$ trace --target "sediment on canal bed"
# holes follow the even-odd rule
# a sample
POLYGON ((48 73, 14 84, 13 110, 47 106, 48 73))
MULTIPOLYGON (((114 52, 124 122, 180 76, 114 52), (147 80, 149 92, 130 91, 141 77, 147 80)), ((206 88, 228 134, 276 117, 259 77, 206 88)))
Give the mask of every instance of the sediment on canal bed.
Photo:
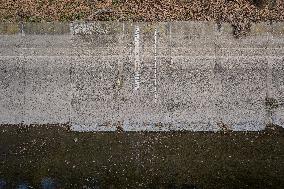
POLYGON ((90 132, 81 133, 68 131, 67 125, 37 125, 27 127, 12 125, 1 125, 0 130, 0 179, 4 179, 10 188, 14 188, 22 181, 35 188, 39 188, 43 178, 51 178, 57 182, 61 188, 82 188, 93 187, 118 189, 123 188, 155 188, 164 189, 188 187, 201 189, 238 188, 245 188, 256 189, 261 188, 274 189, 283 188, 284 184, 282 175, 284 168, 282 163, 284 139, 283 128, 272 126, 260 132, 219 132, 215 133, 207 132, 90 132))

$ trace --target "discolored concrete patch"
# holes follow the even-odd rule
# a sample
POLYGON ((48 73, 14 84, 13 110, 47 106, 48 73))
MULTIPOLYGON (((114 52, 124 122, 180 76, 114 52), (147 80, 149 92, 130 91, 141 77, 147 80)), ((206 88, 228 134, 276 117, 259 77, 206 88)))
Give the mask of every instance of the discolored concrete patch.
POLYGON ((70 62, 65 59, 53 57, 46 58, 44 57, 29 57, 31 58, 26 58, 25 71, 26 76, 25 81, 26 84, 25 89, 25 103, 23 107, 25 111, 24 118, 24 123, 26 124, 47 123, 51 124, 58 123, 65 123, 69 121, 70 113, 71 92, 70 73, 70 62))
POLYGON ((24 115, 24 108, 23 108, 25 101, 24 92, 25 94, 25 71, 24 69, 25 59, 18 57, 13 57, 11 58, 7 57, 5 58, 1 57, 0 60, 0 116, 0 121, 2 124, 6 123, 17 124, 22 123, 24 115))

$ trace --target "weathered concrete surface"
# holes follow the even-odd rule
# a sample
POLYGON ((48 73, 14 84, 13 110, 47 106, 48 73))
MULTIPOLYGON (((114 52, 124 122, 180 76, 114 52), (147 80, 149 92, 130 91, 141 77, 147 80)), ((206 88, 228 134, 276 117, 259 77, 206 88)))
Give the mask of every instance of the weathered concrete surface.
POLYGON ((71 114, 71 122, 75 125, 91 126, 95 124, 96 130, 115 130, 114 124, 117 120, 118 116, 118 103, 116 99, 117 93, 115 86, 117 78, 116 73, 118 69, 118 62, 123 60, 118 58, 108 57, 95 57, 87 57, 83 58, 77 57, 72 59, 74 74, 71 75, 72 80, 75 88, 72 95, 71 106, 72 109, 71 114))
POLYGON ((24 108, 25 112, 24 117, 24 124, 51 123, 65 123, 69 121, 70 111, 70 105, 72 90, 71 92, 70 71, 70 62, 71 62, 68 58, 56 57, 52 57, 39 58, 35 56, 25 58, 25 101, 24 108))
POLYGON ((284 125, 284 59, 283 57, 281 58, 277 58, 269 59, 269 66, 270 72, 269 70, 270 78, 270 91, 269 96, 271 100, 270 104, 270 108, 272 113, 272 122, 279 125, 284 125))
POLYGON ((219 110, 219 117, 221 121, 220 123, 226 125, 234 130, 255 130, 264 129, 265 125, 266 117, 265 101, 264 100, 266 96, 266 70, 267 62, 264 58, 238 57, 231 58, 220 59, 215 65, 215 75, 218 77, 220 89, 219 93, 217 106, 219 110))
POLYGON ((284 82, 283 62, 284 52, 284 23, 261 23, 252 25, 251 32, 247 37, 236 39, 232 34, 232 27, 226 23, 221 25, 209 22, 138 23, 103 22, 87 23, 69 23, 25 24, 0 24, 0 76, 1 80, 0 91, 0 124, 8 123, 13 124, 22 123, 27 124, 70 123, 73 130, 98 131, 113 131, 122 129, 128 131, 162 131, 179 130, 202 131, 233 130, 263 130, 268 123, 284 125, 284 82))
POLYGON ((9 123, 13 124, 17 124, 22 122, 24 118, 24 95, 25 87, 24 89, 25 82, 24 63, 24 59, 21 57, 1 57, 0 60, 0 120, 1 124, 9 123))

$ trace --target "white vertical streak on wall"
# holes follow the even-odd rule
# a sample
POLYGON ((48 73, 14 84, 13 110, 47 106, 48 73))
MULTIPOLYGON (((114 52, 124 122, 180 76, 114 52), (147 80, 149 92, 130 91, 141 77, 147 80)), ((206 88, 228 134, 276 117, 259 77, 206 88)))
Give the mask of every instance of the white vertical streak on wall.
POLYGON ((171 28, 172 24, 170 22, 169 29, 169 36, 170 50, 170 60, 172 66, 172 26, 171 28))
POLYGON ((24 25, 22 21, 20 24, 21 36, 25 36, 24 27, 24 25))
POLYGON ((139 49, 140 43, 140 30, 139 26, 137 26, 135 27, 134 40, 134 53, 135 69, 135 79, 134 77, 135 83, 134 90, 138 90, 140 86, 140 47, 139 49))
POLYGON ((157 39, 158 31, 159 30, 155 29, 154 36, 154 42, 155 40, 154 45, 154 86, 155 104, 157 101, 157 39))
MULTIPOLYGON (((118 84, 118 88, 120 88, 122 83, 122 78, 123 68, 124 64, 123 66, 123 61, 119 60, 118 69, 119 73, 117 74, 119 74, 117 84, 118 84)), ((120 43, 122 43, 123 48, 125 49, 126 47, 124 46, 125 32, 125 25, 123 22, 122 27, 123 30, 122 35, 120 43)))

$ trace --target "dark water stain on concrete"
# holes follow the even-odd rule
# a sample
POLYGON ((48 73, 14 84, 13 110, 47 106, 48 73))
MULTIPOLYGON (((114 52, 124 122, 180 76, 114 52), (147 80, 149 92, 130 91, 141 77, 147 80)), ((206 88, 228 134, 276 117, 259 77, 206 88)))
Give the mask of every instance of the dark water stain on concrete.
POLYGON ((162 133, 140 132, 78 133, 69 131, 65 126, 51 125, 29 127, 10 125, 1 125, 0 130, 0 179, 4 180, 10 188, 16 188, 17 184, 23 182, 27 183, 34 188, 41 188, 44 177, 54 179, 60 188, 166 188, 219 188, 233 189, 238 188, 284 188, 284 135, 283 128, 272 126, 262 132, 228 132, 224 133, 196 132, 172 132, 162 133))

